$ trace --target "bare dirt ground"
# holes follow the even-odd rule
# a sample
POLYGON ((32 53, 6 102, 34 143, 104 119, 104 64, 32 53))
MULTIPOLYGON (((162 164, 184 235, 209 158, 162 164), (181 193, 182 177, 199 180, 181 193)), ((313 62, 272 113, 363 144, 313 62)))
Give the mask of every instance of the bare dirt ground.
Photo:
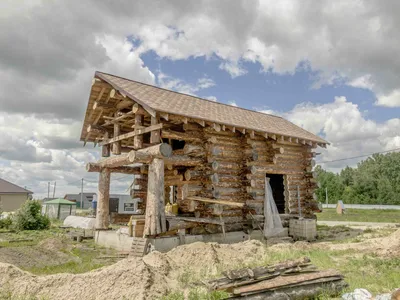
POLYGON ((346 243, 321 242, 317 243, 298 242, 293 244, 279 244, 268 248, 262 243, 254 240, 230 245, 226 245, 211 243, 206 244, 200 242, 178 247, 167 253, 152 252, 143 258, 126 258, 113 265, 83 274, 59 274, 44 276, 35 276, 22 270, 11 264, 0 263, 0 286, 14 296, 23 295, 43 296, 47 299, 157 299, 173 291, 186 289, 185 282, 203 280, 217 275, 223 270, 242 267, 256 262, 259 264, 267 261, 270 256, 283 250, 287 252, 302 250, 316 251, 322 253, 329 251, 353 250, 358 253, 371 253, 388 257, 398 257, 400 253, 400 229, 387 236, 376 237, 372 233, 362 241, 346 243))
POLYGON ((21 268, 30 268, 34 267, 41 268, 41 267, 58 265, 70 262, 76 260, 75 258, 65 253, 71 247, 66 243, 65 243, 60 239, 51 238, 41 241, 38 245, 32 246, 28 246, 8 247, 0 248, 0 261, 11 264, 21 268))

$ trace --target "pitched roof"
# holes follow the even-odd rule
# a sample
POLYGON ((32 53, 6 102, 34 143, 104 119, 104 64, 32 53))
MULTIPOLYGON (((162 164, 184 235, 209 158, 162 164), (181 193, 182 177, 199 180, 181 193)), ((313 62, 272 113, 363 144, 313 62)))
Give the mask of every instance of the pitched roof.
MULTIPOLYGON (((259 131, 271 134, 287 136, 303 139, 327 145, 327 141, 280 117, 233 106, 212 101, 189 95, 168 90, 147 84, 96 71, 95 77, 99 78, 110 84, 113 88, 145 107, 147 107, 159 112, 174 114, 197 119, 245 129, 259 131)), ((84 140, 85 130, 82 130, 81 140, 84 140)))
POLYGON ((61 205, 59 204, 64 205, 76 205, 76 202, 74 202, 60 198, 56 198, 58 199, 51 200, 44 203, 45 204, 54 204, 61 205))
POLYGON ((33 194, 33 192, 18 186, 10 182, 0 178, 0 194, 18 193, 22 193, 27 194, 25 193, 33 194))
MULTIPOLYGON (((64 199, 71 200, 81 199, 80 198, 81 193, 77 194, 65 194, 64 199)), ((83 193, 84 198, 91 197, 96 193, 92 193, 86 192, 88 193, 83 193)))

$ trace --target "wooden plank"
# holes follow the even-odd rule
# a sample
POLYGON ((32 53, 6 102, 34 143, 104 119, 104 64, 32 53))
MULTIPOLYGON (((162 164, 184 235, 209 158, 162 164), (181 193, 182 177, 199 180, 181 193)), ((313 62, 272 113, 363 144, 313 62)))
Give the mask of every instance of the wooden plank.
POLYGON ((118 136, 111 139, 105 140, 98 144, 101 146, 119 141, 137 136, 138 135, 142 135, 142 134, 154 131, 159 130, 163 127, 163 124, 158 124, 147 127, 138 129, 137 129, 131 132, 124 134, 118 136))
POLYGON ((220 223, 222 222, 217 220, 206 218, 201 218, 183 217, 174 217, 174 219, 188 222, 203 223, 210 224, 223 225, 224 223, 225 222, 220 223))
POLYGON ((201 202, 218 204, 230 206, 240 207, 241 208, 245 206, 245 203, 226 201, 228 200, 219 200, 207 198, 202 197, 190 196, 192 197, 188 197, 185 199, 192 201, 197 201, 201 202))
POLYGON ((181 132, 166 130, 162 130, 161 134, 162 138, 165 138, 179 140, 183 140, 189 142, 201 143, 203 142, 202 139, 191 134, 181 132))
POLYGON ((323 278, 328 277, 338 277, 342 278, 342 275, 338 271, 334 270, 325 270, 327 271, 322 271, 291 276, 280 276, 270 280, 266 280, 253 284, 233 289, 233 294, 235 295, 246 294, 254 292, 259 292, 268 290, 275 289, 300 283, 323 278))

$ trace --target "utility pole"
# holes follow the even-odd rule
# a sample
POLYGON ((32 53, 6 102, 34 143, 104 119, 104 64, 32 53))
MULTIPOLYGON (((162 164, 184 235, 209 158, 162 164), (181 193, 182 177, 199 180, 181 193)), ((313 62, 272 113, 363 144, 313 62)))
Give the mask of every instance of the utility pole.
POLYGON ((325 188, 326 200, 326 206, 328 209, 328 196, 327 187, 325 188))
POLYGON ((49 198, 50 192, 50 182, 48 182, 48 197, 47 197, 49 200, 50 196, 49 198))
POLYGON ((83 209, 83 184, 84 180, 82 177, 81 182, 81 195, 80 204, 80 208, 83 209))
POLYGON ((53 196, 53 198, 55 198, 56 184, 56 180, 54 183, 53 196))

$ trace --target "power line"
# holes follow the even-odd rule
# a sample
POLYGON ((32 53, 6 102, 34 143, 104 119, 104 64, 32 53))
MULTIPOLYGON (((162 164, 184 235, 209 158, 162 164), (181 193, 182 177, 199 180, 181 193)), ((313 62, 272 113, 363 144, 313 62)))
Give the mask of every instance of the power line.
POLYGON ((344 158, 328 161, 317 162, 318 164, 334 162, 347 160, 352 159, 360 158, 364 157, 368 157, 375 154, 381 154, 395 151, 400 150, 400 148, 396 148, 394 149, 378 152, 372 153, 358 156, 352 157, 344 158))

